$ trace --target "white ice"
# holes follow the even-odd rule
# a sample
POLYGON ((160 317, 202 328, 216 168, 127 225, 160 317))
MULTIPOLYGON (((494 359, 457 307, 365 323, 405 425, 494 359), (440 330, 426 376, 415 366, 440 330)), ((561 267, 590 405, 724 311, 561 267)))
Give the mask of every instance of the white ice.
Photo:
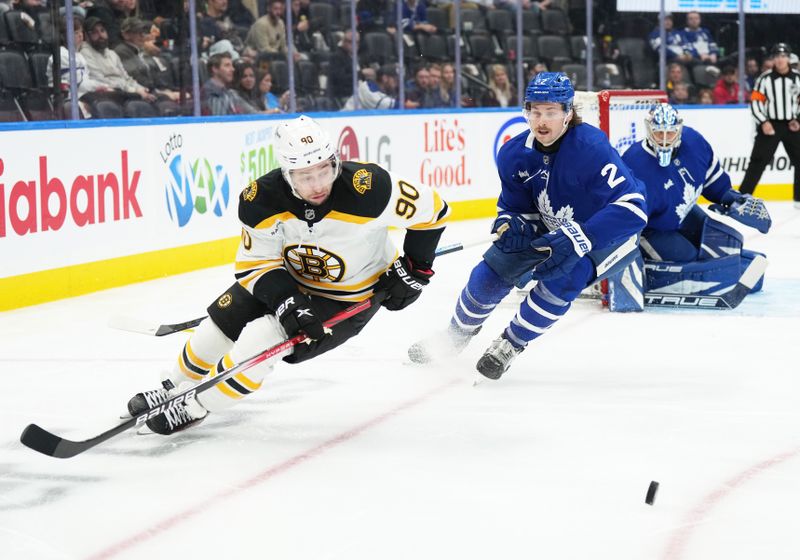
MULTIPOLYGON (((62 460, 39 455, 18 443, 23 428, 31 421, 68 438, 85 439, 115 425, 130 395, 157 384, 160 370, 170 367, 187 335, 156 338, 108 329, 106 320, 118 313, 163 323, 193 319, 233 281, 230 267, 211 269, 0 314, 0 556, 3 560, 133 558, 330 560, 486 559, 779 559, 800 557, 800 367, 800 263, 800 212, 787 203, 771 203, 774 227, 768 235, 747 233, 747 247, 766 252, 770 261, 764 293, 751 296, 735 311, 657 311, 615 316, 588 300, 578 300, 565 319, 527 349, 502 379, 472 387, 475 360, 515 313, 515 303, 502 303, 473 344, 446 364, 424 368, 406 363, 409 344, 446 325, 456 298, 483 247, 443 256, 436 264, 437 275, 420 300, 404 312, 381 311, 362 334, 335 351, 299 366, 280 364, 258 393, 225 413, 213 415, 197 427, 170 438, 125 433, 75 458, 62 460), (643 503, 651 479, 661 483, 654 506, 643 503)), ((487 220, 451 224, 443 243, 483 236, 487 220)))

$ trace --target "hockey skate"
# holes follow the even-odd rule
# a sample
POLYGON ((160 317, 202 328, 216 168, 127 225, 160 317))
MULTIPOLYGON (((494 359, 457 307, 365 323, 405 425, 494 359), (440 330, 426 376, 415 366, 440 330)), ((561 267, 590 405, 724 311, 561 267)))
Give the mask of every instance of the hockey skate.
POLYGON ((495 339, 476 364, 476 368, 484 377, 494 380, 499 379, 509 368, 512 362, 524 349, 516 347, 502 335, 495 339))
POLYGON ((460 353, 467 345, 473 336, 475 336, 483 327, 479 327, 472 331, 466 331, 451 324, 446 331, 436 333, 425 339, 412 344, 408 351, 408 356, 412 362, 420 364, 426 364, 435 361, 439 361, 460 353))
MULTIPOLYGON (((162 413, 146 421, 146 425, 152 432, 163 435, 169 435, 190 427, 202 421, 209 413, 193 398, 183 403, 175 404, 162 413)), ((132 417, 136 416, 150 409, 163 403, 177 393, 190 388, 190 383, 182 384, 177 390, 169 379, 162 382, 162 388, 138 393, 128 401, 128 409, 132 417)))

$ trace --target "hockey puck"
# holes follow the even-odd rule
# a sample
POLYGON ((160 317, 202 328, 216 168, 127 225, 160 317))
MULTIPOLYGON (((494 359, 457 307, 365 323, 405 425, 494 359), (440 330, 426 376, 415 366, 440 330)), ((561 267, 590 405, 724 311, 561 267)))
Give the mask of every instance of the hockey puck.
POLYGON ((656 498, 656 495, 660 484, 656 481, 651 481, 645 499, 645 503, 649 505, 653 505, 656 498))

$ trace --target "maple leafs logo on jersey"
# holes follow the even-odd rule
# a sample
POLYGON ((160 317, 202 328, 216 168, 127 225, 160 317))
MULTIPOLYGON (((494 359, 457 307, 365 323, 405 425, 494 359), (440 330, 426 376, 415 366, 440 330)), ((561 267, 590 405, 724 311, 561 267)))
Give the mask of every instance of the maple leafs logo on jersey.
POLYGON ((542 190, 537 198, 537 205, 542 219, 549 230, 552 231, 569 222, 574 221, 574 209, 569 205, 561 207, 557 212, 553 210, 548 194, 546 190, 542 190))
POLYGON ((372 177, 372 173, 364 169, 360 169, 356 171, 353 177, 353 186, 358 193, 363 195, 367 190, 371 189, 372 177))
POLYGON ((518 173, 518 177, 521 179, 526 179, 530 177, 530 175, 528 171, 526 170, 519 170, 518 173))
POLYGON ((665 190, 667 190, 674 185, 672 179, 668 179, 664 184, 663 186, 665 190))
POLYGON ((676 206, 675 211, 679 218, 680 223, 683 221, 702 193, 703 189, 702 185, 695 187, 693 183, 694 180, 690 173, 684 168, 680 168, 679 173, 684 182, 683 197, 683 203, 676 206))

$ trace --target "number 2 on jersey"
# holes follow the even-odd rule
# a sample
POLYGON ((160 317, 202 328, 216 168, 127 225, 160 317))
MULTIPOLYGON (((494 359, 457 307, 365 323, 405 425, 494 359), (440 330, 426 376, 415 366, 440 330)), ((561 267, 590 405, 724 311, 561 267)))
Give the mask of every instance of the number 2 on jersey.
POLYGON ((609 176, 607 181, 610 188, 614 188, 626 180, 626 178, 621 175, 617 178, 617 173, 618 169, 616 165, 612 163, 608 163, 601 171, 601 176, 606 177, 608 174, 609 176))

